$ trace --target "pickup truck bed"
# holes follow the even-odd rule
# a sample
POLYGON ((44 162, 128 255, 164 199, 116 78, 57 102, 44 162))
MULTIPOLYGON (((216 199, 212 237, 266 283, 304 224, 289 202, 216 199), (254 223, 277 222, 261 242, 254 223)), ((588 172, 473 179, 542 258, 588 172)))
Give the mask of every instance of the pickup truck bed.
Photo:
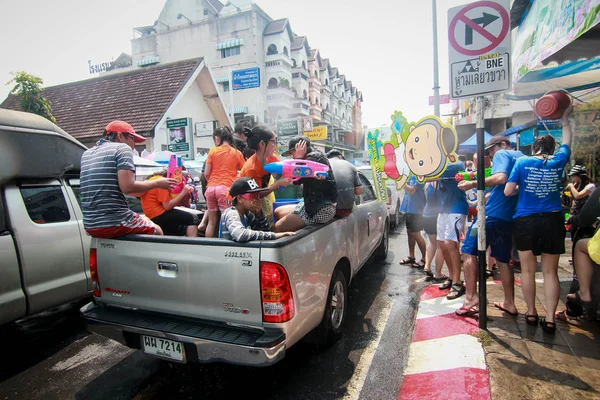
POLYGON ((260 366, 273 364, 283 358, 286 350, 311 332, 320 341, 333 341, 342 334, 347 299, 347 287, 355 275, 375 251, 378 259, 386 258, 388 237, 387 212, 384 204, 377 203, 372 191, 370 201, 361 202, 350 216, 335 220, 328 224, 304 228, 294 236, 272 241, 259 241, 239 243, 224 239, 134 235, 116 239, 92 239, 90 255, 91 274, 94 285, 94 301, 80 310, 89 323, 89 330, 160 358, 181 362, 207 362, 220 361, 237 364, 260 366))

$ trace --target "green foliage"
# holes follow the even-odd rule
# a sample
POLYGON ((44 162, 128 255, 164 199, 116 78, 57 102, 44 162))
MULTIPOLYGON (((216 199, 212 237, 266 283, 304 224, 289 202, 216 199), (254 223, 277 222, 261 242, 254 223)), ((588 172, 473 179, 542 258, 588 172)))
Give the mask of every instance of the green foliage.
POLYGON ((57 122, 51 111, 51 102, 43 96, 41 87, 43 80, 39 77, 27 73, 23 71, 10 73, 13 77, 6 85, 14 85, 10 92, 20 98, 20 102, 21 110, 39 115, 55 123, 57 122))
POLYGON ((575 110, 575 119, 574 134, 572 146, 573 161, 582 161, 592 176, 598 178, 600 170, 600 119, 600 100, 595 100, 577 106, 575 110))

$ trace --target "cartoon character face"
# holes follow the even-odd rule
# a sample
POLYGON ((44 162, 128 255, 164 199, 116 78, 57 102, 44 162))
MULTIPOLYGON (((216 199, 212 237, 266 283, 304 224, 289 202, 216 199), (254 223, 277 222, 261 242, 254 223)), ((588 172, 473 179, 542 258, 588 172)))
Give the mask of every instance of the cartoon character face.
POLYGON ((417 177, 419 181, 423 180, 425 176, 429 176, 439 169, 440 165, 444 164, 446 156, 440 148, 438 144, 440 133, 436 126, 432 124, 424 124, 411 127, 410 133, 406 140, 405 159, 410 169, 417 177))

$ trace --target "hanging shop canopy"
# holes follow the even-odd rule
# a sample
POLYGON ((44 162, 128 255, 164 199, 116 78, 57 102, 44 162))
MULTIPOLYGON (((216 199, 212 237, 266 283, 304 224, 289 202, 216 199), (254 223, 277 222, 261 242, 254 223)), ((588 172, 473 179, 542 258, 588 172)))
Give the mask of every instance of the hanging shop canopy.
MULTIPOLYGON (((477 150, 477 135, 475 132, 470 138, 466 140, 462 143, 459 146, 458 152, 462 154, 463 153, 475 153, 477 150)), ((487 143, 492 136, 491 134, 486 131, 484 133, 484 142, 487 143)))
POLYGON ((550 91, 561 90, 576 92, 600 86, 600 4, 592 0, 567 0, 563 1, 547 0, 535 0, 525 14, 519 27, 512 55, 513 87, 507 98, 517 100, 524 100, 538 98, 550 91))

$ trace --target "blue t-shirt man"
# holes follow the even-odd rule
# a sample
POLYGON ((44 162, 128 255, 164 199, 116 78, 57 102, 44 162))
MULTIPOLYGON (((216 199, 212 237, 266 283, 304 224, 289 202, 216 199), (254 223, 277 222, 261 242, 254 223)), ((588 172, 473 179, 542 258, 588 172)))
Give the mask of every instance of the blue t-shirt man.
POLYGON ((409 214, 422 214, 425 206, 425 200, 424 183, 419 183, 415 177, 411 176, 407 184, 411 186, 416 186, 416 191, 412 194, 406 192, 405 198, 408 197, 406 205, 406 212, 409 214))
POLYGON ((439 212, 443 214, 459 214, 468 215, 468 205, 465 192, 458 188, 458 183, 454 178, 459 171, 464 171, 464 164, 460 161, 449 164, 444 172, 440 177, 439 184, 438 200, 439 204, 439 212))
MULTIPOLYGON (((493 186, 491 189, 491 193, 486 204, 486 216, 501 219, 507 221, 512 221, 517 203, 517 196, 505 196, 504 192, 505 184, 493 186)), ((517 159, 525 155, 522 152, 514 150, 499 150, 494 154, 491 175, 498 173, 503 173, 510 176, 517 159)))
POLYGON ((551 159, 549 158, 545 161, 536 157, 522 157, 517 160, 507 182, 517 183, 519 189, 516 210, 514 218, 522 217, 538 213, 544 213, 562 210, 560 198, 560 185, 563 172, 570 155, 570 150, 568 146, 563 144, 551 159))

